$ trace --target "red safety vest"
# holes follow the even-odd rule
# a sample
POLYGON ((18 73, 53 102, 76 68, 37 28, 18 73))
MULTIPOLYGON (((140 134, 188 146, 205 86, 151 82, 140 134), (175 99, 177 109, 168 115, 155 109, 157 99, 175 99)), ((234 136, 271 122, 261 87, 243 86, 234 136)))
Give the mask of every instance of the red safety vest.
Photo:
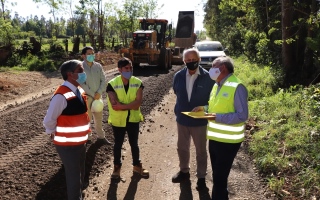
POLYGON ((65 86, 60 86, 55 92, 54 94, 60 94, 64 96, 67 101, 67 106, 57 120, 56 132, 53 141, 54 145, 67 146, 73 146, 82 144, 86 143, 88 138, 88 134, 90 131, 90 122, 87 111, 86 98, 84 90, 80 87, 79 89, 85 103, 83 104, 73 91, 69 88, 65 86))

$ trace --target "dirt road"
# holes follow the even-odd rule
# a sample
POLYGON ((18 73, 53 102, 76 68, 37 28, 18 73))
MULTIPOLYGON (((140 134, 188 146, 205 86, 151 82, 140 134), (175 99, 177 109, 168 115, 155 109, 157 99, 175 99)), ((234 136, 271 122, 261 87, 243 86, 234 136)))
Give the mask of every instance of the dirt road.
MULTIPOLYGON (((207 185, 209 188, 209 192, 199 192, 195 189, 197 179, 195 175, 196 171, 195 149, 192 143, 191 164, 191 184, 186 183, 176 184, 171 182, 172 175, 179 171, 178 157, 176 151, 176 145, 177 139, 175 117, 173 112, 173 108, 175 103, 175 96, 171 90, 147 117, 146 122, 142 125, 140 138, 141 158, 146 169, 150 170, 150 177, 147 179, 142 179, 138 176, 133 175, 132 171, 130 146, 127 141, 123 150, 123 164, 121 176, 122 178, 119 182, 109 179, 112 172, 112 163, 109 163, 105 166, 106 170, 98 176, 91 180, 89 186, 85 191, 86 199, 108 199, 112 200, 121 199, 127 200, 134 199, 138 200, 142 199, 153 200, 206 200, 210 199, 212 188, 212 172, 209 160, 208 161, 207 185)), ((256 175, 249 159, 242 147, 234 163, 229 182, 230 195, 230 199, 247 200, 256 200, 271 199, 271 194, 266 191, 256 175)))
MULTIPOLYGON (((145 116, 145 122, 141 124, 140 144, 141 152, 141 157, 144 167, 150 171, 150 176, 147 180, 133 175, 132 171, 130 147, 126 141, 123 150, 123 164, 120 182, 111 181, 110 176, 112 172, 112 146, 101 146, 95 143, 91 144, 87 148, 86 171, 87 175, 86 180, 90 182, 84 193, 86 199, 104 199, 167 200, 210 199, 212 186, 211 167, 208 163, 207 184, 210 192, 199 193, 195 189, 196 180, 195 173, 195 156, 194 149, 192 145, 191 164, 191 184, 173 184, 170 177, 179 170, 178 157, 176 151, 176 144, 177 140, 175 118, 173 111, 175 97, 171 89, 172 76, 181 67, 175 66, 168 72, 159 71, 152 69, 135 70, 134 75, 142 79, 145 85, 144 96, 142 111, 145 116)), ((11 98, 1 100, 0 123, 0 199, 37 199, 41 200, 66 199, 66 189, 63 166, 53 146, 43 131, 42 121, 45 114, 52 91, 61 81, 59 75, 51 76, 44 74, 34 75, 34 80, 27 83, 21 80, 26 76, 16 76, 15 83, 21 83, 14 95, 8 94, 11 98), (26 96, 30 97, 28 102, 21 104, 26 96)), ((251 160, 245 152, 246 148, 242 147, 235 161, 229 179, 230 199, 274 199, 259 180, 251 164, 251 160)), ((104 126, 108 139, 114 141, 110 127, 106 122, 108 111, 104 108, 104 126)), ((115 76, 117 71, 112 70, 107 72, 107 80, 115 76)), ((8 80, 15 80, 10 75, 6 75, 8 80)), ((11 89, 8 86, 6 91, 1 91, 2 95, 11 89)), ((0 72, 0 82, 2 76, 0 72)))

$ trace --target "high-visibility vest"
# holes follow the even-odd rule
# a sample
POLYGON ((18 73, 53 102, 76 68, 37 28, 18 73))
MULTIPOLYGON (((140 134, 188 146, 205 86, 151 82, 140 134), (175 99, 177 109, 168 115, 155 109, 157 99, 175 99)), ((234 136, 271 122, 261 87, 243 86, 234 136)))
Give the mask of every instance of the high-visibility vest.
POLYGON ((66 98, 67 102, 67 106, 57 120, 56 131, 53 141, 54 145, 67 146, 73 146, 82 144, 86 143, 88 138, 88 134, 90 131, 90 122, 89 117, 87 111, 86 98, 84 90, 80 87, 79 90, 84 100, 84 104, 81 101, 71 89, 67 87, 62 85, 56 90, 54 94, 61 94, 66 98))
MULTIPOLYGON (((126 92, 122 81, 121 74, 108 82, 112 87, 117 95, 118 101, 121 103, 128 104, 136 99, 136 95, 141 85, 142 81, 136 77, 132 76, 129 80, 129 87, 127 92, 126 92)), ((117 111, 113 110, 112 105, 109 98, 108 99, 108 106, 109 112, 108 123, 114 126, 119 127, 126 127, 127 120, 128 114, 129 116, 129 122, 139 122, 143 121, 143 116, 140 110, 140 106, 137 110, 131 110, 117 111)))
MULTIPOLYGON (((217 82, 214 86, 210 95, 208 113, 217 113, 222 114, 235 112, 234 103, 234 97, 236 89, 241 82, 235 75, 230 75, 220 89, 219 93, 216 94, 218 87, 217 82)), ((207 139, 227 143, 241 143, 244 139, 245 126, 245 122, 236 124, 228 124, 218 123, 214 120, 209 120, 207 127, 207 139)))

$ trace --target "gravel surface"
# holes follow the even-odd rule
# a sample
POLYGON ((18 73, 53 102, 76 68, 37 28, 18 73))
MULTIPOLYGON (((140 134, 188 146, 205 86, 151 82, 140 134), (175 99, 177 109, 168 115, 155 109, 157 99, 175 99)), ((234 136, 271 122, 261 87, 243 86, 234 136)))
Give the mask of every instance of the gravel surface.
MULTIPOLYGON (((173 108, 175 101, 175 97, 171 89, 173 74, 182 67, 176 65, 169 71, 163 71, 151 66, 134 70, 134 75, 142 79, 145 86, 143 97, 142 112, 145 116, 145 122, 141 123, 140 138, 141 157, 144 167, 150 171, 150 176, 147 180, 132 174, 131 155, 130 148, 127 142, 123 146, 123 166, 121 174, 121 180, 117 182, 111 181, 110 176, 112 172, 112 146, 93 143, 87 146, 86 165, 86 179, 89 184, 84 191, 85 199, 128 199, 167 200, 210 199, 212 184, 211 167, 208 161, 207 184, 210 192, 199 192, 195 190, 196 179, 195 174, 195 156, 194 149, 192 145, 191 164, 191 174, 190 183, 175 184, 171 183, 171 176, 179 170, 178 157, 176 151, 176 126, 173 108)), ((3 97, 0 101, 0 199, 26 199, 57 200, 66 199, 66 188, 64 170, 63 166, 54 147, 48 137, 44 133, 42 122, 46 112, 52 92, 62 81, 59 73, 22 72, 18 73, 0 72, 0 91, 3 97)), ((250 158, 246 153, 243 145, 233 165, 229 180, 230 192, 230 199, 275 199, 265 186, 255 171, 250 158)), ((107 107, 104 111, 104 129, 109 140, 113 141, 111 128, 107 123, 107 107)), ((115 66, 105 67, 107 80, 117 75, 117 70, 110 70, 115 66)))

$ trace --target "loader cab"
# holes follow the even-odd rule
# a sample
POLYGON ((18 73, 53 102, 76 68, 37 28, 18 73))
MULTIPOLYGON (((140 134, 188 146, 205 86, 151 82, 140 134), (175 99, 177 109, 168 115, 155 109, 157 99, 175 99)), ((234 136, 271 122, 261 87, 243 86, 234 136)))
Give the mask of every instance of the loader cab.
MULTIPOLYGON (((140 22, 140 29, 145 31, 148 30, 152 30, 156 32, 156 38, 157 48, 160 49, 163 47, 165 47, 166 39, 166 32, 168 28, 169 30, 171 26, 168 27, 168 21, 164 19, 141 19, 140 22)), ((170 32, 171 34, 171 31, 170 32)))

